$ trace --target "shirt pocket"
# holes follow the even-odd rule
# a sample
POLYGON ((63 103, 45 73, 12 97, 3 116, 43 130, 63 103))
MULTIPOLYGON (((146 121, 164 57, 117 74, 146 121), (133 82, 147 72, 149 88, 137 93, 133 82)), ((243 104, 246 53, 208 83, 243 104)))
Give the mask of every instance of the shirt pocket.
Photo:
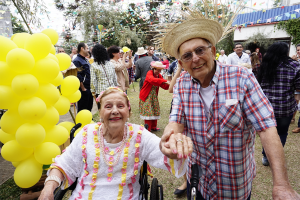
POLYGON ((222 104, 219 110, 219 114, 221 125, 220 123, 221 129, 221 131, 232 131, 230 132, 236 131, 240 129, 242 129, 243 119, 242 114, 239 103, 235 103, 237 104, 227 106, 222 104))

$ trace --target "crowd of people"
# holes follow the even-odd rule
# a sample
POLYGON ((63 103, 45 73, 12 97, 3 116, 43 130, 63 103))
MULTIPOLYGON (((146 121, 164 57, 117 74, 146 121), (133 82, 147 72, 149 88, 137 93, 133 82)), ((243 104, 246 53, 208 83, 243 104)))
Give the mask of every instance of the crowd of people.
MULTIPOLYGON (((100 123, 86 126, 64 154, 52 164, 48 180, 40 198, 51 196, 54 189, 63 183, 64 188, 70 185, 78 177, 79 182, 70 199, 74 199, 78 196, 90 199, 105 195, 106 199, 137 199, 139 188, 136 179, 144 159, 152 166, 168 170, 178 177, 184 175, 185 179, 182 185, 173 193, 180 196, 187 191, 187 198, 191 199, 190 187, 191 169, 194 164, 199 168, 199 185, 196 193, 197 199, 250 199, 256 168, 254 157, 254 146, 256 134, 259 135, 263 147, 262 156, 262 165, 271 166, 273 178, 273 199, 300 199, 300 195, 289 184, 283 148, 286 142, 289 125, 294 121, 298 100, 295 95, 300 94, 300 45, 297 45, 297 56, 289 57, 287 43, 277 42, 271 45, 263 56, 258 48, 252 53, 248 50, 244 51, 242 43, 235 43, 234 52, 226 56, 223 49, 216 61, 216 44, 222 33, 219 22, 209 20, 210 26, 191 21, 183 23, 173 28, 166 34, 162 47, 166 54, 176 58, 171 64, 165 55, 160 59, 154 55, 155 50, 153 46, 139 48, 134 54, 130 50, 125 52, 118 46, 105 47, 99 44, 89 48, 86 43, 79 43, 77 48, 72 48, 72 65, 76 67, 82 96, 78 103, 78 111, 85 109, 91 110, 95 98, 100 114, 100 123), (159 87, 174 94, 170 107, 169 124, 165 127, 162 139, 149 132, 158 131, 157 121, 160 117, 160 110, 158 98, 159 87), (140 88, 139 99, 139 114, 146 128, 128 122, 132 106, 126 92, 130 84, 138 79, 140 88), (181 30, 188 28, 190 22, 198 29, 188 31, 183 38, 181 30)), ((300 118, 297 127, 293 132, 300 133, 300 118)), ((58 53, 65 52, 60 47, 58 53)))

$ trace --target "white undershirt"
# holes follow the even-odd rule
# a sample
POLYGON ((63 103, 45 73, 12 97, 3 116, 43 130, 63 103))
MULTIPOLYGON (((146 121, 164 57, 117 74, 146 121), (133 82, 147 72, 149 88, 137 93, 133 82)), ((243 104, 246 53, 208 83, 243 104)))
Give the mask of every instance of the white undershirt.
POLYGON ((202 98, 204 105, 206 117, 210 116, 209 115, 209 109, 211 104, 213 100, 214 90, 214 89, 211 85, 205 88, 201 87, 200 88, 200 94, 202 98))

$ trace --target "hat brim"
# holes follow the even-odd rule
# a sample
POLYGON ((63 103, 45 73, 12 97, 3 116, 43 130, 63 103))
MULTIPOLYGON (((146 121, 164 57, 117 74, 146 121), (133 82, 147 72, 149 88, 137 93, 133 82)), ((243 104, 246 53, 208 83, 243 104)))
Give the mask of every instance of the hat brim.
POLYGON ((182 44, 187 41, 196 38, 203 38, 207 40, 214 46, 215 46, 222 36, 223 32, 223 28, 221 24, 216 21, 208 19, 202 19, 196 18, 198 19, 194 19, 188 20, 174 27, 165 37, 163 41, 162 46, 165 52, 170 55, 174 57, 179 58, 179 55, 178 50, 181 45, 182 44))
POLYGON ((138 55, 143 55, 147 53, 149 51, 145 50, 143 51, 145 52, 139 52, 141 53, 137 52, 134 54, 138 55))
POLYGON ((155 65, 151 65, 152 68, 159 69, 165 69, 166 67, 166 65, 161 65, 159 66, 155 65))

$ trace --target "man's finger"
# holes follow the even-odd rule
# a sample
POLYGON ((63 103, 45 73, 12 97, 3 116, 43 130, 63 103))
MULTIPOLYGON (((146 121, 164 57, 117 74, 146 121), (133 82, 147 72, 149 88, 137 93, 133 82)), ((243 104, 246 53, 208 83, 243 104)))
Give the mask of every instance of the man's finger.
POLYGON ((161 140, 163 142, 167 142, 168 141, 170 136, 173 134, 174 134, 174 130, 172 129, 169 131, 167 131, 162 135, 161 140))

